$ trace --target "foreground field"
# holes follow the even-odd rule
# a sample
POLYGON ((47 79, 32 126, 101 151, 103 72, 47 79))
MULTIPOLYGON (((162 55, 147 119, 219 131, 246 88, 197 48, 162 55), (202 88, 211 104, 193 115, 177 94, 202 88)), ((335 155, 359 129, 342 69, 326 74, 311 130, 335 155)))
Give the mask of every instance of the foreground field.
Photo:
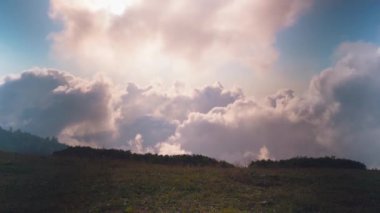
POLYGON ((261 169, 171 166, 105 159, 81 159, 73 157, 30 157, 12 154, 0 153, 0 212, 380 212, 380 171, 352 170, 312 169, 261 169))

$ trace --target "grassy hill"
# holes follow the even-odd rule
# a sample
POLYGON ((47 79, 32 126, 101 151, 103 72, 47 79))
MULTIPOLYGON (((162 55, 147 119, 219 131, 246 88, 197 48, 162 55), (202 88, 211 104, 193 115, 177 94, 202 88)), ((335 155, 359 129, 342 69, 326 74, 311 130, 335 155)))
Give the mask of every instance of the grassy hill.
POLYGON ((372 170, 315 168, 238 168, 230 167, 226 168, 214 165, 202 166, 157 164, 141 161, 106 157, 102 158, 70 156, 56 156, 34 157, 0 152, 0 212, 378 212, 380 208, 380 172, 372 170))

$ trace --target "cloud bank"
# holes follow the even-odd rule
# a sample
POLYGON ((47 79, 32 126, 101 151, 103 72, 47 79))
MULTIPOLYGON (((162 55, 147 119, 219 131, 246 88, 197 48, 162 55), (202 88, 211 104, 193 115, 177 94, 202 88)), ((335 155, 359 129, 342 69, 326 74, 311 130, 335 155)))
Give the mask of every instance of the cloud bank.
POLYGON ((333 155, 363 161, 369 166, 380 167, 380 158, 377 152, 380 148, 380 82, 380 53, 378 45, 358 42, 342 44, 336 52, 334 64, 313 78, 304 94, 298 95, 289 89, 280 90, 276 93, 260 100, 245 96, 241 89, 226 90, 219 82, 196 89, 188 94, 175 89, 165 91, 155 86, 142 87, 132 83, 123 88, 100 76, 87 80, 57 70, 36 69, 14 76, 7 76, 0 82, 0 126, 19 128, 43 136, 57 135, 62 142, 69 144, 113 148, 129 149, 139 153, 152 152, 164 154, 189 153, 202 154, 232 162, 245 162, 252 159, 274 158, 279 159, 302 155, 314 156, 333 155))
MULTIPOLYGON (((24 72, 20 75, 5 77, 0 85, 0 116, 0 125, 23 129, 42 136, 51 136, 58 135, 62 142, 73 145, 89 145, 99 147, 128 148, 142 145, 154 147, 158 141, 164 141, 175 132, 176 127, 192 112, 206 113, 215 107, 224 107, 243 97, 242 90, 227 90, 219 83, 196 89, 190 94, 182 94, 175 90, 163 92, 153 86, 143 88, 131 83, 123 89, 107 80, 103 76, 98 76, 91 80, 86 80, 61 71, 44 69, 37 69, 24 72)), ((168 148, 177 146, 162 146, 168 148)))
POLYGON ((380 161, 376 153, 380 146, 379 136, 380 132, 380 114, 378 110, 380 106, 380 84, 379 80, 380 62, 380 52, 377 46, 365 43, 345 43, 337 50, 335 65, 323 71, 312 79, 308 90, 303 96, 297 97, 292 90, 282 90, 274 95, 258 101, 247 99, 241 99, 225 107, 217 107, 206 113, 192 113, 177 129, 176 134, 169 139, 166 143, 180 144, 185 149, 200 153, 233 161, 246 157, 262 158, 264 147, 266 157, 279 159, 293 157, 299 155, 317 156, 326 155, 335 155, 363 161, 372 166, 379 166, 380 161))
POLYGON ((51 0, 50 17, 63 25, 62 30, 51 35, 55 55, 62 59, 78 64, 88 70, 118 72, 130 77, 138 76, 142 78, 156 74, 169 78, 175 75, 175 81, 182 75, 186 79, 192 79, 195 70, 217 71, 221 67, 232 63, 247 67, 258 72, 269 71, 279 55, 274 46, 276 34, 282 29, 292 25, 295 21, 311 4, 311 0, 293 0, 273 1, 251 0, 157 0, 153 1, 143 0, 118 1, 114 0, 107 4, 97 0, 51 0), (123 9, 116 11, 112 9, 117 5, 123 9), (133 75, 128 74, 133 71, 133 75))

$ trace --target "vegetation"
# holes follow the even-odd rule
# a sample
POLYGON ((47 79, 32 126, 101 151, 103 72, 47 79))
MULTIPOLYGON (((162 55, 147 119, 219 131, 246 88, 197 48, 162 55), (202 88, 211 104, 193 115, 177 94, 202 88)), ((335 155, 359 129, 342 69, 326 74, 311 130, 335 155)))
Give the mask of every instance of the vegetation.
POLYGON ((66 155, 41 157, 4 153, 0 152, 0 212, 377 212, 380 208, 380 172, 371 170, 315 168, 238 168, 234 167, 224 168, 217 166, 190 166, 155 164, 118 158, 102 157, 79 157, 66 155))
POLYGON ((334 157, 313 158, 305 157, 298 157, 285 160, 274 161, 272 160, 260 160, 251 162, 249 167, 254 168, 323 168, 346 169, 359 169, 366 170, 366 165, 360 162, 355 161, 346 159, 338 159, 334 157))
POLYGON ((132 153, 128 151, 109 149, 95 149, 88 147, 68 147, 67 149, 55 152, 54 151, 54 156, 68 156, 84 158, 93 158, 100 159, 98 158, 116 159, 150 163, 159 164, 171 165, 194 166, 209 166, 230 167, 234 166, 224 161, 218 161, 212 158, 200 155, 177 155, 173 156, 152 154, 138 154, 132 153))
POLYGON ((19 130, 14 131, 10 129, 11 130, 5 130, 0 127, 0 150, 11 152, 27 154, 47 155, 51 154, 55 151, 61 150, 67 148, 67 146, 59 143, 55 137, 49 138, 43 138, 27 133, 23 132, 19 130))
POLYGON ((0 128, 0 150, 22 153, 46 155, 37 156, 14 154, 0 151, 0 212, 202 212, 378 212, 380 206, 380 171, 366 170, 365 165, 359 162, 331 157, 317 158, 300 157, 277 161, 267 160, 253 161, 248 168, 237 168, 226 162, 199 155, 160 156, 153 154, 142 155, 120 150, 94 149, 86 147, 68 147, 59 143, 54 137, 45 139, 18 131, 7 131, 0 128))

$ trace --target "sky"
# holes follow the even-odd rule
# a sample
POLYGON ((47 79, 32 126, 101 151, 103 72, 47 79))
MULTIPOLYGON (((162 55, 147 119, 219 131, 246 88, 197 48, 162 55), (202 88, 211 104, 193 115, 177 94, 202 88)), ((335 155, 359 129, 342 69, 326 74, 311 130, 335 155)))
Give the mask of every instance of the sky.
POLYGON ((61 142, 72 145, 125 149, 139 153, 180 154, 189 153, 202 154, 242 165, 253 159, 280 159, 303 155, 312 156, 333 155, 362 161, 369 166, 380 167, 380 143, 377 139, 380 134, 380 48, 380 3, 375 0, 286 0, 280 1, 240 0, 37 0, 1 0, 0 8, 0 126, 18 128, 42 136, 57 136, 61 142))

